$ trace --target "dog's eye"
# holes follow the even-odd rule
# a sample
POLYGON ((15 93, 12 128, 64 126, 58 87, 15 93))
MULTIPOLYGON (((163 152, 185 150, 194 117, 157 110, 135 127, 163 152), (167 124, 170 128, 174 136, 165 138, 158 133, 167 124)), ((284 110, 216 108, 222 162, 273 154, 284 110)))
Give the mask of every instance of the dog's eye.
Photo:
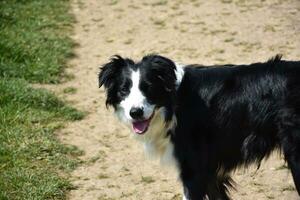
POLYGON ((121 88, 120 88, 119 92, 118 92, 120 96, 126 95, 128 92, 128 88, 124 87, 123 87, 121 88))

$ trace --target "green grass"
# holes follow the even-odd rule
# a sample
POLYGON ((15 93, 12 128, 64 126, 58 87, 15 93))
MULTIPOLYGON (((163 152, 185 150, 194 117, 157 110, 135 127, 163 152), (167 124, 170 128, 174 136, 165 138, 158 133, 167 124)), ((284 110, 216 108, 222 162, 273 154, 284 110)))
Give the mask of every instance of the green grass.
POLYGON ((79 161, 75 157, 82 152, 73 147, 68 147, 61 144, 55 139, 54 131, 62 126, 64 121, 69 120, 77 120, 82 118, 83 114, 66 105, 52 94, 43 89, 34 89, 29 87, 25 81, 4 78, 0 80, 0 178, 0 199, 63 199, 65 191, 71 187, 69 183, 65 179, 58 176, 60 170, 68 171, 73 169, 79 161))
POLYGON ((54 131, 63 126, 65 121, 82 119, 84 114, 67 105, 51 93, 43 89, 33 89, 29 83, 58 83, 64 75, 63 70, 66 60, 72 55, 72 41, 67 37, 71 34, 72 17, 69 13, 69 0, 0 0, 0 200, 49 199, 65 199, 66 191, 73 187, 67 179, 68 173, 80 162, 77 157, 83 153, 72 146, 64 146, 56 139, 54 131))
POLYGON ((149 176, 144 176, 146 177, 142 176, 141 179, 142 182, 145 183, 149 184, 155 182, 155 179, 153 177, 149 176))
POLYGON ((31 82, 40 83, 56 83, 60 81, 60 75, 62 75, 65 58, 74 56, 71 48, 73 44, 69 37, 73 21, 72 15, 68 14, 69 4, 69 0, 1 0, 0 5, 0 77, 8 77, 23 78, 31 82))
POLYGON ((76 88, 72 87, 68 87, 64 89, 63 92, 63 93, 68 94, 75 94, 77 90, 76 88))

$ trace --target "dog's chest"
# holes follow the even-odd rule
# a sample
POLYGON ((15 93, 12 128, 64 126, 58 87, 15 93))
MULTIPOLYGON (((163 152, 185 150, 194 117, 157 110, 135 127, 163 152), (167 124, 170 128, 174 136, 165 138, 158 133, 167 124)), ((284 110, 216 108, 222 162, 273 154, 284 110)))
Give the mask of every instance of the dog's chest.
POLYGON ((178 168, 177 160, 174 155, 174 145, 170 139, 171 135, 174 131, 177 124, 176 116, 174 115, 171 121, 167 122, 165 120, 165 111, 163 107, 155 113, 151 123, 147 131, 144 135, 140 135, 134 134, 134 138, 139 141, 143 144, 145 153, 147 158, 153 159, 158 158, 161 164, 165 166, 174 166, 177 171, 178 168))
POLYGON ((147 157, 152 158, 159 158, 161 162, 161 164, 166 165, 171 165, 177 167, 177 162, 174 156, 174 146, 172 142, 171 142, 169 138, 164 139, 159 141, 144 142, 144 149, 147 156, 147 157))
POLYGON ((172 123, 171 121, 170 124, 166 126, 163 121, 162 124, 157 123, 149 130, 147 139, 146 139, 142 141, 146 155, 150 158, 159 158, 162 165, 169 166, 174 166, 177 170, 178 166, 177 161, 175 157, 174 156, 174 145, 171 140, 169 135, 173 130, 176 124, 175 119, 172 123))

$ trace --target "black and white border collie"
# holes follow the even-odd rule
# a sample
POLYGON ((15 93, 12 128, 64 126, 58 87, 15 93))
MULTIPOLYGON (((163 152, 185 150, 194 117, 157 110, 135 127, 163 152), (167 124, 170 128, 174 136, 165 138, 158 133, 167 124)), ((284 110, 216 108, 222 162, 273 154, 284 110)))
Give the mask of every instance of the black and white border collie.
POLYGON ((229 200, 228 189, 234 185, 230 177, 230 172, 239 167, 255 163, 259 165, 263 158, 268 157, 273 150, 278 149, 282 151, 291 171, 298 194, 300 193, 300 61, 284 61, 278 56, 266 62, 247 65, 226 65, 222 66, 180 65, 165 57, 158 55, 147 55, 138 62, 118 56, 113 57, 110 61, 102 67, 99 76, 99 85, 105 87, 107 96, 106 102, 107 106, 112 106, 120 120, 129 126, 138 140, 144 143, 146 152, 155 155, 159 155, 163 161, 172 162, 178 170, 184 189, 184 199, 195 200, 207 199, 214 200, 229 200))

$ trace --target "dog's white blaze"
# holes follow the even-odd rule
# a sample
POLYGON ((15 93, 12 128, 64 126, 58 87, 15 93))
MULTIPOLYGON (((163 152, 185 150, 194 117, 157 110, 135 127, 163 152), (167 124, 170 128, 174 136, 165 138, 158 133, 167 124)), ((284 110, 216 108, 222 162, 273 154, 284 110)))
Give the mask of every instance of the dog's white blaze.
POLYGON ((177 63, 175 63, 176 68, 175 72, 176 78, 176 84, 177 90, 183 78, 184 74, 184 65, 177 63))
POLYGON ((144 96, 139 88, 140 78, 140 72, 139 70, 135 71, 132 70, 131 75, 132 86, 130 89, 129 95, 120 103, 118 111, 118 116, 124 121, 130 122, 132 119, 130 115, 130 109, 134 107, 143 107, 144 113, 144 118, 149 118, 152 114, 154 110, 154 105, 150 105, 147 100, 145 96, 144 96))

